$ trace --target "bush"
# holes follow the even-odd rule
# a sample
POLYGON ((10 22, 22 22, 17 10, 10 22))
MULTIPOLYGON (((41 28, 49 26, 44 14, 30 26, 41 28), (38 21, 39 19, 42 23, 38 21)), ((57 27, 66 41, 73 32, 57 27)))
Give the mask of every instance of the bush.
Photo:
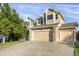
POLYGON ((75 48, 79 48, 79 41, 78 41, 76 42, 75 43, 75 48))
POLYGON ((7 41, 18 41, 22 36, 16 33, 10 33, 7 41))
POLYGON ((75 56, 79 56, 79 41, 75 42, 74 54, 75 56))
POLYGON ((26 40, 29 40, 29 30, 27 30, 26 35, 26 40))
POLYGON ((76 36, 76 40, 78 40, 79 42, 79 31, 78 31, 76 36))
POLYGON ((24 36, 25 40, 27 40, 28 42, 29 38, 29 30, 25 28, 24 29, 24 36))

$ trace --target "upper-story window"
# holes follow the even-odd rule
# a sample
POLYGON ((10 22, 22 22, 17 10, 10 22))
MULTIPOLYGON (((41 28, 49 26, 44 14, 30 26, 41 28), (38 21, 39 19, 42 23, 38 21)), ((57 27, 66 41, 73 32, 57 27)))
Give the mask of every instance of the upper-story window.
POLYGON ((40 20, 41 20, 41 24, 43 24, 43 17, 41 17, 40 20))
POLYGON ((49 20, 53 19, 53 14, 49 15, 47 15, 47 19, 49 20))
POLYGON ((46 25, 46 13, 44 13, 44 25, 46 25))
POLYGON ((57 20, 58 18, 58 14, 57 13, 55 17, 56 17, 57 20))
POLYGON ((42 24, 43 22, 43 17, 40 17, 38 20, 38 24, 42 24))
POLYGON ((42 23, 41 22, 40 18, 39 20, 38 18, 38 24, 42 23))

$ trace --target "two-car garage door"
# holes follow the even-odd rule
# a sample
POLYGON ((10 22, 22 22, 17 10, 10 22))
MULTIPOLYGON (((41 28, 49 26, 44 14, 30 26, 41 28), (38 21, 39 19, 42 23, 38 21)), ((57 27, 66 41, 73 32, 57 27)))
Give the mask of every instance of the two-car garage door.
POLYGON ((32 33, 32 39, 30 40, 35 41, 49 41, 50 37, 50 29, 45 29, 43 30, 33 30, 32 33))

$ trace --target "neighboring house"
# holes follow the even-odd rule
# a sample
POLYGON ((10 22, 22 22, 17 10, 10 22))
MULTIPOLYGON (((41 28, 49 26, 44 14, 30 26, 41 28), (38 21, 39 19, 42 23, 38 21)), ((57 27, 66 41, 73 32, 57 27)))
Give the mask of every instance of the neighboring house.
POLYGON ((29 30, 30 34, 29 32, 29 40, 32 41, 42 41, 55 42, 63 42, 71 44, 75 41, 76 41, 76 28, 78 25, 78 24, 74 22, 75 23, 65 23, 65 21, 63 16, 64 15, 59 12, 53 9, 50 8, 48 9, 44 12, 42 16, 40 16, 37 20, 37 26, 30 27, 29 30))
POLYGON ((30 27, 36 26, 37 24, 36 20, 32 19, 34 18, 28 17, 26 22, 27 22, 28 29, 30 27))
POLYGON ((28 28, 29 27, 33 27, 34 25, 33 24, 34 20, 32 18, 28 17, 26 21, 27 23, 28 28))

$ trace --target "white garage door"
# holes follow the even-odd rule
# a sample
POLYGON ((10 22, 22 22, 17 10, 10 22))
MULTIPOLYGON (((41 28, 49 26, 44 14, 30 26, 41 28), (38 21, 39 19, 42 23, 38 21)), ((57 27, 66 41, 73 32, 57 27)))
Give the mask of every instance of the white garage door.
POLYGON ((60 41, 63 42, 61 41, 72 44, 74 41, 74 31, 72 30, 60 30, 60 41))
POLYGON ((32 33, 32 41, 49 41, 49 31, 51 30, 48 29, 46 30, 33 30, 32 33))

